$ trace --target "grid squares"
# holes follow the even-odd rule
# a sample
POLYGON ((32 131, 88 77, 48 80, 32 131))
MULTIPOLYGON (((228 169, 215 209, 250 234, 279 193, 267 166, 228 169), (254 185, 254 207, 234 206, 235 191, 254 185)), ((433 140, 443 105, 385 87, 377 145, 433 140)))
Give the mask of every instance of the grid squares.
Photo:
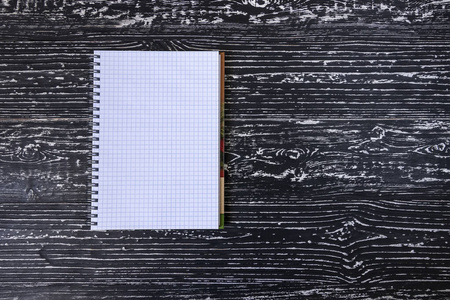
POLYGON ((220 61, 218 52, 181 52, 95 51, 93 55, 100 55, 100 100, 99 153, 97 225, 91 228, 100 230, 113 229, 217 229, 219 224, 219 127, 220 123, 219 80, 220 61))

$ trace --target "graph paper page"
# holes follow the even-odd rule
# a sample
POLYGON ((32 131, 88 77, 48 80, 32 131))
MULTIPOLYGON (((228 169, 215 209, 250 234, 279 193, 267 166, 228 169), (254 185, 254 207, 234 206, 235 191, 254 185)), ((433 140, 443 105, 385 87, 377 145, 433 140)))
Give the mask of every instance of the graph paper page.
POLYGON ((220 115, 219 90, 220 86, 219 75, 220 61, 218 52, 158 52, 124 51, 95 51, 94 55, 98 56, 99 86, 95 91, 100 93, 98 137, 98 203, 97 218, 91 228, 96 230, 119 229, 217 229, 219 225, 219 128, 220 115))

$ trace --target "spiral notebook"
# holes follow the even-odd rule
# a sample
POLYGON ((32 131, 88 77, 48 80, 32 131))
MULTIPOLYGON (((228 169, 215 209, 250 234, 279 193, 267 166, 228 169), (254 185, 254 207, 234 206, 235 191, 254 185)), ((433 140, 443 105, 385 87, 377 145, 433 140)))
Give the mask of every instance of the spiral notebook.
POLYGON ((93 102, 92 201, 91 230, 163 229, 215 229, 223 227, 223 172, 221 168, 223 156, 223 104, 224 54, 214 51, 179 52, 163 51, 154 52, 142 51, 95 51, 93 67, 94 95, 93 102))

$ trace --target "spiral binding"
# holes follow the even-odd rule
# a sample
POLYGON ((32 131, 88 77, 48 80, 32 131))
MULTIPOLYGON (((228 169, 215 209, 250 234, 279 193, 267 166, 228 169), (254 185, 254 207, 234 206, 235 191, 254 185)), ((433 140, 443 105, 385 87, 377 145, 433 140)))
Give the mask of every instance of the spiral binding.
POLYGON ((92 164, 91 171, 92 169, 91 186, 91 220, 90 222, 91 228, 98 225, 98 215, 96 212, 98 209, 98 191, 99 183, 98 181, 99 177, 98 173, 99 169, 99 163, 98 159, 99 155, 99 122, 100 114, 99 116, 100 104, 100 55, 95 54, 93 55, 92 70, 92 80, 93 84, 92 103, 92 110, 93 114, 92 123, 92 164))

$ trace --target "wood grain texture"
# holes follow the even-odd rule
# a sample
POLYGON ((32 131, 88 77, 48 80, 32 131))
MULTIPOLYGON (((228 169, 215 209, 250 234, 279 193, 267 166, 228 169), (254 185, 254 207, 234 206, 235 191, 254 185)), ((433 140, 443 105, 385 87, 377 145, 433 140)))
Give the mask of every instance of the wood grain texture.
POLYGON ((155 50, 225 50, 227 54, 226 81, 227 107, 227 118, 275 119, 304 118, 401 118, 428 118, 447 119, 449 110, 449 79, 450 43, 441 38, 433 40, 407 39, 403 43, 393 42, 399 37, 368 37, 356 42, 346 37, 334 41, 317 37, 317 33, 309 37, 315 40, 310 42, 304 37, 281 44, 278 38, 264 38, 256 41, 251 38, 200 38, 152 41, 150 37, 137 42, 99 41, 92 40, 49 42, 24 41, 2 42, 0 61, 1 77, 0 102, 5 108, 0 113, 2 118, 90 117, 88 101, 91 83, 88 76, 92 49, 155 50))
POLYGON ((449 76, 450 72, 449 1, 390 0, 358 1, 317 1, 248 0, 236 1, 156 1, 2 0, 0 8, 0 299, 445 299, 450 298, 450 207, 449 203, 450 155, 449 76), (226 52, 226 230, 119 231, 97 232, 88 231, 89 211, 88 191, 90 148, 90 66, 93 49, 144 50, 222 50, 226 52))

